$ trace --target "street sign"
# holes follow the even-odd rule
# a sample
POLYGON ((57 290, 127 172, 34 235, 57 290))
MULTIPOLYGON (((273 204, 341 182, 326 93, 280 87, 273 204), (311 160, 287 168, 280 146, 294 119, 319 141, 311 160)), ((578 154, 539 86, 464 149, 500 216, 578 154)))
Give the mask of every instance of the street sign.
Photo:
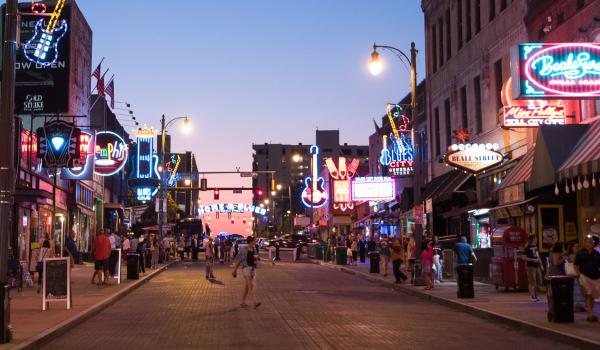
POLYGON ((241 172, 240 175, 240 177, 253 177, 253 173, 251 172, 241 172))
POLYGON ((237 194, 242 194, 242 190, 240 189, 236 189, 232 191, 234 192, 232 193, 237 194))

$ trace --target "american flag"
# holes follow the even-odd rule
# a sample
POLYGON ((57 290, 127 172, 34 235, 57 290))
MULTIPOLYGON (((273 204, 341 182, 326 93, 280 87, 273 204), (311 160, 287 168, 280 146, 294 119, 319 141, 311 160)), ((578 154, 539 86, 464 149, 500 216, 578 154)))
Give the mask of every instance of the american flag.
POLYGON ((105 92, 111 99, 110 105, 113 110, 115 107, 114 88, 114 79, 111 79, 111 80, 107 86, 106 87, 105 92))
POLYGON ((98 96, 104 97, 105 95, 104 78, 102 77, 97 80, 97 88, 98 96))
POLYGON ((92 75, 92 77, 94 77, 99 80, 101 75, 101 63, 103 62, 100 62, 96 69, 94 71, 92 75))

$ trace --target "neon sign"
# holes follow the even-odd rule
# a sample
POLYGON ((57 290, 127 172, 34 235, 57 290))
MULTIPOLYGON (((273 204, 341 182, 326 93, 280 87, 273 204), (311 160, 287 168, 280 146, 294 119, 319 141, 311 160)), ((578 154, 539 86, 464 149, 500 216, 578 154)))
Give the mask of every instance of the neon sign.
POLYGON ((318 176, 318 157, 319 150, 318 146, 314 145, 310 147, 310 152, 312 155, 312 176, 304 179, 305 187, 301 194, 301 198, 304 205, 309 208, 318 208, 322 207, 327 203, 328 195, 324 187, 324 179, 318 176))
POLYGON ((500 148, 498 144, 489 144, 454 144, 449 147, 449 152, 444 157, 444 159, 447 164, 466 171, 476 174, 480 173, 502 162, 504 158, 503 154, 497 151, 500 148))
POLYGON ((87 180, 92 179, 93 175, 95 154, 95 133, 91 130, 81 130, 80 139, 80 159, 75 160, 73 169, 64 169, 61 173, 61 179, 70 179, 87 180))
POLYGON ((395 199, 396 195, 395 180, 390 177, 357 177, 352 180, 351 189, 352 187, 352 201, 383 201, 395 199))
POLYGON ((119 172, 125 165, 127 161, 129 148, 122 137, 110 131, 102 131, 97 133, 95 149, 95 165, 94 170, 97 175, 102 176, 111 176, 119 172))
POLYGON ((38 144, 37 148, 38 158, 42 158, 44 167, 49 168, 70 168, 74 166, 74 160, 80 158, 79 145, 80 129, 76 128, 74 124, 61 120, 56 120, 46 123, 42 127, 37 130, 37 136, 38 144))
POLYGON ((327 158, 325 161, 331 177, 333 179, 332 183, 333 201, 333 208, 345 211, 348 209, 353 209, 354 205, 350 197, 350 179, 353 178, 360 163, 358 159, 353 159, 349 164, 344 156, 338 159, 338 166, 336 166, 332 158, 327 158))
POLYGON ((546 99, 559 97, 566 98, 595 98, 600 96, 600 44, 594 43, 567 43, 559 44, 537 43, 527 43, 511 48, 511 61, 519 64, 511 64, 513 83, 513 98, 522 98, 546 99))
POLYGON ((205 206, 198 208, 198 215, 202 215, 212 213, 242 213, 247 212, 263 216, 267 214, 266 208, 261 208, 257 206, 246 204, 238 203, 240 204, 224 203, 222 204, 213 204, 209 206, 205 206))
POLYGON ((566 125, 565 106, 550 106, 548 105, 543 107, 534 107, 530 108, 518 106, 511 106, 513 107, 505 106, 504 109, 504 126, 509 127, 535 127, 541 125, 566 125))
MULTIPOLYGON (((58 45, 60 41, 66 33, 68 29, 66 20, 62 20, 58 28, 58 20, 62 13, 65 4, 65 0, 58 0, 54 10, 45 28, 43 28, 43 18, 36 22, 34 35, 24 46, 24 55, 26 59, 43 67, 47 67, 55 64, 58 59, 58 45)), ((45 12, 45 5, 41 8, 32 2, 32 9, 35 14, 37 10, 45 12)))
POLYGON ((170 188, 176 186, 179 177, 178 174, 178 170, 181 164, 181 156, 178 154, 172 154, 171 153, 169 162, 167 162, 165 167, 167 171, 169 174, 169 176, 167 180, 167 184, 170 188))
POLYGON ((380 158, 380 163, 388 168, 388 175, 396 177, 403 176, 407 176, 413 174, 414 156, 414 148, 411 141, 406 138, 404 134, 400 134, 400 140, 396 139, 394 135, 390 135, 392 142, 388 147, 388 138, 385 134, 383 137, 383 146, 380 158))
POLYGON ((140 201, 149 201, 158 191, 156 184, 160 176, 157 168, 158 164, 158 157, 155 153, 154 148, 154 139, 156 135, 155 131, 151 128, 140 128, 135 131, 136 137, 136 176, 133 182, 135 189, 136 199, 140 201))

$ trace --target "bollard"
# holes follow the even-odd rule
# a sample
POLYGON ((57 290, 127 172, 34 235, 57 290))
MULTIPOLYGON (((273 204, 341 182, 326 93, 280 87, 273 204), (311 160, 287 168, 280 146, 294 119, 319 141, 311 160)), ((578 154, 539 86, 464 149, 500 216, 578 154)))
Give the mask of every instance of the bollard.
POLYGON ((275 256, 274 260, 276 261, 280 261, 281 260, 280 257, 280 250, 279 243, 277 243, 275 249, 275 256))

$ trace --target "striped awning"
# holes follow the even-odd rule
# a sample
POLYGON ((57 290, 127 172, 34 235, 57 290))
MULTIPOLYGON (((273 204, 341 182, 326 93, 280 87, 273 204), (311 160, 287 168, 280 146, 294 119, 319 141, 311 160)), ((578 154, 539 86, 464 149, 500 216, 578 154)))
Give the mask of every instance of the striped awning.
POLYGON ((589 128, 576 145, 567 160, 560 166, 559 171, 560 176, 564 178, 589 175, 600 170, 600 121, 593 122, 589 128))
POLYGON ((522 183, 528 181, 531 176, 533 167, 533 163, 535 152, 535 146, 527 151, 520 159, 516 165, 511 169, 509 171, 507 175, 501 184, 495 189, 498 190, 522 183))

